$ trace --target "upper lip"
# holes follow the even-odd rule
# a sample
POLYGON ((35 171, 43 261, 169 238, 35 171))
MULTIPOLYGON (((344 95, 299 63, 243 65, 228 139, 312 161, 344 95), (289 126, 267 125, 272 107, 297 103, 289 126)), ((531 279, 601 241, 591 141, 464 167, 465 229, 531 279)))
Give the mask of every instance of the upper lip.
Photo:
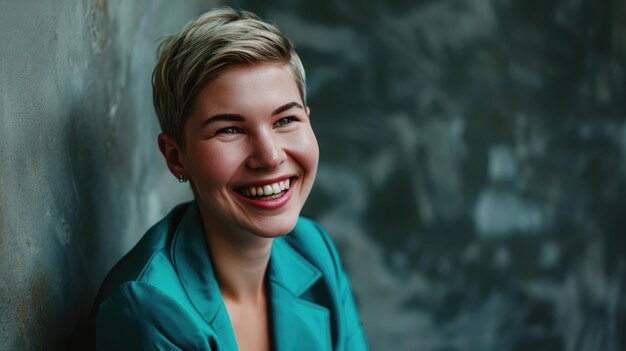
POLYGON ((296 177, 296 176, 292 174, 293 175, 285 175, 276 177, 269 179, 260 180, 240 185, 235 188, 240 188, 256 186, 262 187, 262 186, 271 184, 286 180, 292 178, 296 177))

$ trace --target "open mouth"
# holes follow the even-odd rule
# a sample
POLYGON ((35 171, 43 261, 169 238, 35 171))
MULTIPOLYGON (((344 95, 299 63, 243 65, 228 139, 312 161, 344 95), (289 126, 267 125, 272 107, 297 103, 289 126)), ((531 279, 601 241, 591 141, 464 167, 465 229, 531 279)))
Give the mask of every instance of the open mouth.
POLYGON ((293 181, 292 178, 286 178, 286 179, 268 184, 262 185, 257 185, 242 187, 236 190, 241 194, 249 199, 265 201, 269 200, 273 200, 281 197, 287 193, 293 181))

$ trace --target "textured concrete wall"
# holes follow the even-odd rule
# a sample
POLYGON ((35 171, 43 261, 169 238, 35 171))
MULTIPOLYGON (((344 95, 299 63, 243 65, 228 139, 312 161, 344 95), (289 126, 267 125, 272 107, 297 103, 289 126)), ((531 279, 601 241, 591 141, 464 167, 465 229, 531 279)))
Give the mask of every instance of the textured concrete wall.
POLYGON ((362 308, 367 336, 374 350, 626 350, 626 2, 621 0, 443 0, 391 1, 358 0, 274 1, 239 1, 282 27, 295 41, 307 69, 314 126, 322 149, 319 178, 307 211, 328 229, 340 246, 362 308))
POLYGON ((159 36, 178 29, 189 19, 211 5, 205 1, 186 1, 185 6, 169 1, 4 1, 0 2, 0 240, 0 350, 47 350, 67 347, 69 335, 82 320, 105 273, 151 224, 184 194, 176 190, 177 182, 168 174, 156 147, 157 125, 152 108, 150 78, 159 36))

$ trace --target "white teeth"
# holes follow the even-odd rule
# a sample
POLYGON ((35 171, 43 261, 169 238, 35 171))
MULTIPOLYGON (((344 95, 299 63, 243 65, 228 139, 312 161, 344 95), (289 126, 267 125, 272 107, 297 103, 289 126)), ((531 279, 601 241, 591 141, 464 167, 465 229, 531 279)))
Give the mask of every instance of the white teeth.
POLYGON ((248 197, 255 196, 266 196, 275 195, 280 193, 288 189, 290 185, 290 180, 286 178, 286 180, 262 186, 252 187, 247 188, 241 191, 248 197))
POLYGON ((281 192, 280 186, 276 183, 272 184, 273 195, 274 194, 276 194, 281 192))

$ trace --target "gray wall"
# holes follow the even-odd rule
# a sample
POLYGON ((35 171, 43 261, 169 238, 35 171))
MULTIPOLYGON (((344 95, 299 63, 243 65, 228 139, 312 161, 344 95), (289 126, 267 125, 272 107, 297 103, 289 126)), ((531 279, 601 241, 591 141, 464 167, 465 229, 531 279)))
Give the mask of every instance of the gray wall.
POLYGON ((209 7, 206 1, 186 2, 187 7, 170 1, 4 1, 0 2, 0 105, 0 307, 0 350, 46 350, 67 348, 69 335, 85 318, 96 290, 107 271, 172 204, 187 196, 168 173, 155 145, 158 128, 152 107, 150 77, 159 36, 177 30, 191 18, 209 7))
MULTIPOLYGON (((370 344, 374 350, 626 350, 626 105, 626 2, 619 0, 517 0, 321 1, 226 1, 248 9, 278 24, 295 42, 308 73, 313 122, 322 150, 318 181, 304 213, 322 223, 336 240, 352 279, 370 344)), ((98 1, 0 1, 0 151, 0 350, 66 348, 70 335, 84 319, 98 285, 111 265, 138 240, 141 234, 174 204, 191 197, 169 174, 154 144, 158 129, 152 108, 149 82, 158 36, 179 29, 188 19, 217 3, 194 1, 98 1)))

